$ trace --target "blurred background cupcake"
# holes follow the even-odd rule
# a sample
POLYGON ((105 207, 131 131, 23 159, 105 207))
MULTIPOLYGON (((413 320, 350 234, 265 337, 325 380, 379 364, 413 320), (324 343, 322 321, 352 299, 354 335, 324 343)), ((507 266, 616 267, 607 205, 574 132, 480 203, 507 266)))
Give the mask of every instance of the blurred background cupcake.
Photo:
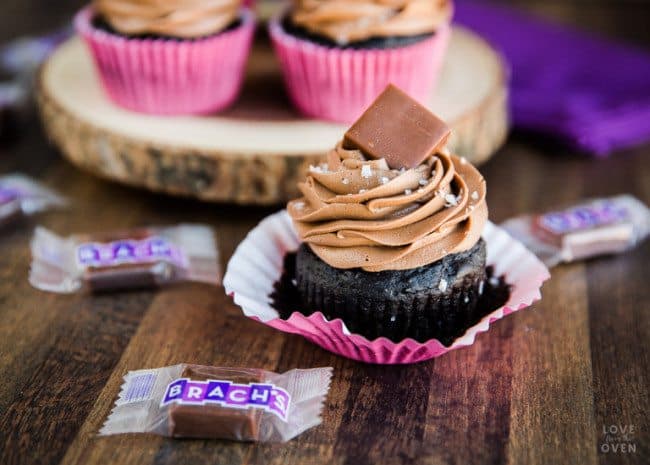
POLYGON ((104 87, 113 101, 122 107, 135 111, 153 114, 202 114, 216 112, 226 107, 235 100, 241 87, 246 59, 249 53, 255 27, 254 17, 249 9, 242 7, 242 0, 163 0, 149 1, 127 0, 95 0, 92 4, 78 13, 75 19, 75 26, 90 48, 104 87))
POLYGON ((396 85, 423 103, 427 101, 435 85, 448 44, 453 7, 451 0, 294 0, 290 7, 272 20, 269 27, 276 52, 281 62, 288 93, 296 107, 305 115, 340 122, 353 122, 389 83, 396 85))

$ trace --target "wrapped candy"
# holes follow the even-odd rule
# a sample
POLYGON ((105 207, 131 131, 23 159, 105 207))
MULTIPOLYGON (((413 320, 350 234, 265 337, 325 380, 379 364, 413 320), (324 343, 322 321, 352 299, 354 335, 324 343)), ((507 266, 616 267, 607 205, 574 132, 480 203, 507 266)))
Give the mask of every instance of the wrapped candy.
POLYGON ((621 253, 634 247, 645 239, 650 233, 650 210, 639 200, 629 195, 623 195, 614 197, 588 200, 564 209, 536 215, 526 215, 508 220, 501 225, 512 235, 522 242, 542 260, 550 268, 562 262, 571 262, 605 254, 621 253))
POLYGON ((321 410, 329 388, 333 368, 296 369, 280 374, 257 369, 213 367, 185 364, 155 369, 132 371, 125 376, 120 393, 113 410, 100 431, 100 436, 127 433, 149 433, 178 438, 207 438, 262 442, 284 442, 321 423, 321 410))
POLYGON ((6 224, 25 216, 29 216, 47 209, 66 206, 66 202, 64 198, 36 181, 26 176, 19 174, 11 174, 0 177, 0 225, 6 224))
POLYGON ((195 281, 217 285, 220 281, 220 270, 215 238, 209 226, 184 224, 180 226, 145 228, 128 231, 93 235, 78 235, 62 238, 42 227, 36 229, 31 245, 33 258, 29 281, 39 289, 61 293, 70 293, 82 290, 105 291, 128 288, 156 287, 183 281, 195 281))

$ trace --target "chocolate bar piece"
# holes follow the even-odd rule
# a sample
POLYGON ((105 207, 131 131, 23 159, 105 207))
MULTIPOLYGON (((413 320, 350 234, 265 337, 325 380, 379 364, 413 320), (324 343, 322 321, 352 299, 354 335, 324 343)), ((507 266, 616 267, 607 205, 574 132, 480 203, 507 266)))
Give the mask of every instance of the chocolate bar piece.
POLYGON ((343 142, 344 148, 361 150, 368 158, 379 159, 384 158, 392 169, 414 168, 445 145, 450 134, 450 128, 425 107, 393 85, 389 85, 345 134, 343 142))
MULTIPOLYGON (((215 404, 195 405, 173 404, 169 407, 168 416, 169 436, 191 438, 218 438, 242 441, 255 441, 259 440, 260 426, 263 411, 255 408, 239 408, 225 407, 215 404)), ((234 369, 209 367, 194 365, 188 365, 183 371, 181 377, 194 381, 223 380, 239 384, 259 383, 264 381, 263 371, 254 369, 234 369)))

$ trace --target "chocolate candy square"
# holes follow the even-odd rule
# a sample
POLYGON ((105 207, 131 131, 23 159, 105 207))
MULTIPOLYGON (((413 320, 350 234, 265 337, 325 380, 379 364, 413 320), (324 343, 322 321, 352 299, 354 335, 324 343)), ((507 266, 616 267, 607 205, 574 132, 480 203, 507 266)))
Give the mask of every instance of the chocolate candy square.
POLYGON ((414 168, 445 145, 450 134, 449 127, 422 105, 398 88, 391 84, 381 93, 373 103, 345 134, 343 144, 345 149, 359 149, 369 158, 377 159, 384 158, 392 169, 414 168))

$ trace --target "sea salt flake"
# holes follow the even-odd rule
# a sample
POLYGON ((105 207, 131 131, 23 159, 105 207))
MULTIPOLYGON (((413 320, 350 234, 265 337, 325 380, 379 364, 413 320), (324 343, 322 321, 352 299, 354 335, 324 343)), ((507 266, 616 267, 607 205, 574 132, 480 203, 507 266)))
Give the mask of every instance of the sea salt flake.
POLYGON ((456 196, 452 194, 446 194, 444 198, 445 198, 445 205, 446 207, 457 206, 460 199, 460 196, 456 196))
POLYGON ((372 177, 373 173, 371 167, 368 165, 363 165, 361 169, 361 173, 362 177, 367 179, 368 178, 372 177))
POLYGON ((380 180, 382 184, 387 184, 389 182, 389 178, 384 176, 383 178, 382 176, 380 180))
POLYGON ((305 205, 305 203, 301 201, 294 203, 295 208, 299 209, 300 210, 304 209, 305 205))
POLYGON ((479 199, 479 195, 477 191, 473 191, 471 195, 471 199, 475 201, 479 199))
POLYGON ((309 171, 311 172, 322 173, 323 171, 321 167, 319 166, 310 165, 309 167, 309 171))
POLYGON ((360 189, 359 192, 359 194, 363 194, 364 193, 368 191, 365 189, 360 189))
POLYGON ((496 277, 494 276, 489 279, 489 282, 491 285, 496 287, 499 283, 499 279, 496 277))
POLYGON ((465 165, 467 163, 467 159, 464 157, 462 157, 460 158, 461 164, 465 165))
POLYGON ((391 315, 390 321, 392 322, 396 321, 396 317, 394 314, 392 317, 391 315))
POLYGON ((348 180, 350 179, 344 178, 343 178, 341 182, 343 183, 341 184, 348 185, 350 181, 348 180))
POLYGON ((426 186, 428 184, 428 180, 424 179, 422 179, 419 181, 419 185, 422 186, 426 186))
POLYGON ((405 189, 404 193, 405 195, 409 195, 412 194, 412 190, 410 189, 405 189))
POLYGON ((438 288, 441 292, 445 292, 448 286, 448 282, 444 279, 441 279, 439 283, 438 288))
POLYGON ((480 281, 478 291, 479 295, 482 295, 484 290, 484 281, 480 281))
POLYGON ((469 300, 469 296, 466 295, 464 298, 464 303, 468 303, 470 299, 469 300))

